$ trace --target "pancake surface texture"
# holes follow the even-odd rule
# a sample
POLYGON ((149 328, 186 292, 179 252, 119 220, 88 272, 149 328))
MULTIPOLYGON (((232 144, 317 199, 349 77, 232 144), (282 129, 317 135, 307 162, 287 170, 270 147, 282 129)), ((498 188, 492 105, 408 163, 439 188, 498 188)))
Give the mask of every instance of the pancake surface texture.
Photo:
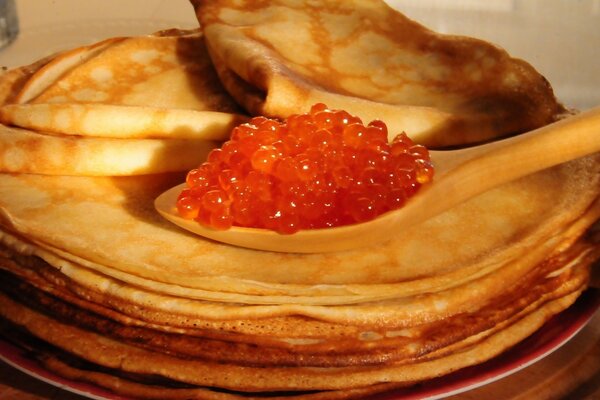
POLYGON ((0 75, 0 202, 0 337, 61 377, 95 385, 131 399, 278 400, 368 399, 371 395, 418 384, 485 362, 518 344, 576 301, 588 286, 591 269, 600 257, 600 237, 593 233, 600 216, 600 153, 578 159, 499 186, 373 246, 320 254, 275 253, 234 247, 192 235, 163 219, 153 207, 156 196, 185 180, 184 171, 198 166, 217 143, 228 138, 230 124, 245 118, 244 113, 278 116, 304 112, 318 100, 369 119, 386 119, 392 130, 405 130, 426 144, 462 146, 520 132, 551 122, 563 112, 547 82, 529 65, 480 40, 435 34, 377 1, 193 1, 203 31, 167 31, 144 37, 110 39, 75 49, 0 75))
POLYGON ((530 130, 553 121, 564 109, 556 100, 547 81, 526 62, 512 58, 503 50, 483 41, 470 38, 437 34, 410 20, 380 0, 364 0, 344 1, 323 0, 306 3, 283 0, 264 2, 224 0, 211 1, 192 0, 205 35, 210 53, 223 83, 237 101, 251 113, 283 117, 308 110, 313 103, 322 102, 335 109, 344 109, 366 121, 384 119, 393 135, 405 131, 417 141, 430 146, 446 146, 480 141, 530 130))

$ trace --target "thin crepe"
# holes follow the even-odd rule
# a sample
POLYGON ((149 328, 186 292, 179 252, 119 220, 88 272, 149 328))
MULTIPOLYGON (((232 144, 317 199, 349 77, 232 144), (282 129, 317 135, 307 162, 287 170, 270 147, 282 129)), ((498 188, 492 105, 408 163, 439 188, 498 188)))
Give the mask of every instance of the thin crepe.
POLYGON ((28 130, 0 125, 0 171, 16 173, 30 173, 50 175, 117 176, 138 175, 161 172, 182 171, 195 167, 205 159, 209 151, 217 146, 217 142, 205 140, 169 139, 123 139, 101 138, 83 138, 60 136, 39 133, 28 130))
MULTIPOLYGON (((151 36, 139 38, 115 38, 9 71, 0 76, 0 115, 5 111, 12 116, 4 123, 15 123, 22 111, 26 117, 23 125, 41 130, 34 130, 0 125, 0 171, 16 173, 31 173, 53 175, 118 176, 189 170, 205 160, 207 153, 217 145, 216 141, 228 137, 230 127, 239 121, 240 116, 232 113, 236 105, 220 87, 211 68, 200 35, 172 32, 169 37, 151 36), (152 54, 152 45, 166 52, 162 57, 171 61, 168 77, 174 78, 173 89, 179 93, 179 106, 200 107, 201 110, 135 105, 53 103, 49 104, 15 104, 21 101, 34 99, 77 75, 78 69, 92 62, 114 46, 122 46, 115 50, 123 59, 113 57, 101 59, 106 69, 112 61, 122 67, 129 60, 124 51, 142 43, 143 50, 152 54), (197 58, 195 67, 188 65, 191 61, 180 62, 176 55, 180 39, 189 53, 195 44, 200 47, 191 53, 197 58), (91 137, 61 133, 60 126, 81 126, 86 126, 91 137)), ((128 85, 127 80, 144 69, 133 69, 123 80, 107 83, 107 93, 126 93, 139 87, 146 88, 139 93, 150 103, 158 96, 150 92, 157 87, 150 84, 128 85)), ((168 99, 172 101, 177 92, 172 92, 168 99)))
POLYGON ((325 0, 314 1, 309 4, 288 0, 264 2, 221 0, 192 0, 212 58, 223 84, 238 102, 253 114, 282 117, 307 111, 313 103, 323 102, 332 108, 344 109, 369 121, 382 118, 388 125, 392 136, 404 131, 416 140, 430 146, 445 146, 475 142, 530 130, 552 121, 565 110, 557 101, 549 84, 535 69, 524 61, 512 58, 503 50, 481 40, 435 33, 407 18, 380 0, 333 1, 325 0))
POLYGON ((105 274, 112 269, 134 276, 183 287, 261 296, 270 295, 311 296, 336 295, 347 296, 385 292, 385 285, 391 285, 395 290, 426 290, 429 286, 417 286, 420 279, 432 279, 431 287, 461 282, 462 270, 472 274, 488 266, 501 265, 521 255, 526 247, 533 248, 582 217, 598 196, 600 178, 598 157, 591 157, 559 166, 508 184, 490 191, 380 245, 341 253, 313 255, 279 254, 241 249, 186 234, 160 217, 153 209, 152 201, 161 191, 177 182, 180 177, 164 175, 126 178, 105 178, 20 176, 0 175, 0 208, 4 217, 1 224, 31 241, 61 251, 74 262, 100 265, 105 274), (86 224, 90 214, 95 216, 94 224, 86 224), (98 231, 112 233, 98 237, 98 231), (368 290, 376 282, 377 290, 368 290), (176 264, 177 274, 171 273, 176 264))
MULTIPOLYGON (((304 366, 327 367, 378 364, 384 362, 406 362, 444 348, 497 325, 529 309, 534 309, 549 300, 548 295, 564 284, 573 268, 586 268, 594 258, 581 256, 588 246, 581 243, 564 256, 551 258, 532 269, 536 272, 513 284, 508 284, 502 293, 489 300, 483 299, 473 303, 467 311, 424 322, 411 321, 415 324, 400 328, 394 325, 411 322, 407 320, 372 324, 349 325, 345 320, 341 325, 292 315, 276 318, 245 319, 240 321, 247 329, 232 329, 221 321, 203 320, 200 313, 191 317, 187 327, 175 328, 166 314, 161 321, 118 311, 113 302, 99 299, 93 288, 83 288, 32 256, 19 256, 4 249, 5 256, 0 256, 0 267, 5 273, 0 272, 0 289, 14 299, 35 306, 46 313, 82 327, 138 346, 187 358, 197 358, 255 366, 304 366), (313 329, 317 325, 322 325, 322 329, 313 329), (217 329, 216 321, 222 323, 217 329)), ((402 317, 390 316, 389 321, 402 317)))
POLYGON ((111 39, 60 54, 33 74, 21 89, 0 108, 0 122, 38 131, 62 134, 122 138, 192 138, 208 140, 226 140, 232 127, 244 120, 237 105, 224 91, 219 82, 206 51, 201 34, 194 31, 171 31, 167 34, 111 39))
POLYGON ((436 318, 468 308, 470 303, 483 293, 490 298, 504 290, 496 281, 516 282, 540 262, 574 242, 598 217, 599 164, 593 156, 516 181, 485 194, 376 247, 335 254, 311 255, 267 253, 235 248, 185 234, 157 216, 152 207, 152 200, 163 188, 173 185, 174 176, 154 176, 131 178, 92 178, 0 175, 0 209, 2 213, 2 241, 9 247, 29 250, 80 283, 101 288, 104 294, 118 294, 122 299, 135 298, 149 310, 161 303, 168 304, 172 312, 189 316, 202 315, 210 319, 261 317, 295 314, 308 315, 334 321, 382 321, 391 316, 406 318, 405 322, 436 318), (89 215, 95 215, 94 224, 88 224, 89 215), (361 307, 338 307, 360 303, 361 307), (336 308, 318 307, 337 304, 336 308))
POLYGON ((204 387, 215 387, 248 392, 316 390, 345 390, 361 388, 384 382, 410 383, 436 377, 470 365, 480 363, 496 355, 522 340, 537 329, 553 315, 565 309, 576 299, 581 290, 575 283, 558 288, 554 294, 554 299, 509 321, 467 339, 451 352, 434 357, 424 357, 410 363, 391 363, 372 366, 321 368, 291 367, 252 367, 198 360, 188 360, 157 352, 153 352, 62 322, 18 304, 4 295, 0 295, 1 315, 13 323, 24 327, 38 337, 102 367, 120 370, 129 373, 161 376, 173 380, 204 387))

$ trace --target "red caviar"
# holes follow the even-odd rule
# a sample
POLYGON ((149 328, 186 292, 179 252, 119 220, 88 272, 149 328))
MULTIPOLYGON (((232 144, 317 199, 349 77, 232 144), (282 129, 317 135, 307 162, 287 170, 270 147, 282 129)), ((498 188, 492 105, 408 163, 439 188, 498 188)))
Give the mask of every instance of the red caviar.
POLYGON ((227 229, 234 226, 265 228, 288 234, 299 230, 339 226, 370 220, 385 212, 402 207, 406 200, 433 177, 433 168, 426 148, 413 142, 404 132, 389 142, 386 124, 377 120, 365 126, 360 119, 344 111, 332 110, 320 103, 313 106, 308 114, 292 115, 283 122, 257 116, 248 122, 233 129, 231 139, 210 153, 206 162, 189 172, 186 179, 187 187, 180 193, 177 204, 180 215, 216 229, 227 229))

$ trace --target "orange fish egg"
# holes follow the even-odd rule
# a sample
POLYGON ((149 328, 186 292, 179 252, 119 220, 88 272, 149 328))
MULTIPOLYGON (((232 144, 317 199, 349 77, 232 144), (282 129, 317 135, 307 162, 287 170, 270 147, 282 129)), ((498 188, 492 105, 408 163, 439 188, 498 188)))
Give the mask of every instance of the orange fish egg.
POLYGON ((426 148, 413 142, 405 133, 400 133, 389 143, 386 123, 377 120, 364 125, 360 119, 342 110, 329 110, 326 105, 320 103, 313 106, 309 113, 290 116, 283 122, 258 116, 233 129, 230 140, 210 153, 206 162, 189 172, 186 179, 187 187, 180 193, 177 204, 180 215, 216 229, 228 229, 231 225, 270 229, 286 235, 302 229, 312 229, 340 226, 370 220, 385 212, 401 207, 422 185, 432 181, 434 171, 426 148))

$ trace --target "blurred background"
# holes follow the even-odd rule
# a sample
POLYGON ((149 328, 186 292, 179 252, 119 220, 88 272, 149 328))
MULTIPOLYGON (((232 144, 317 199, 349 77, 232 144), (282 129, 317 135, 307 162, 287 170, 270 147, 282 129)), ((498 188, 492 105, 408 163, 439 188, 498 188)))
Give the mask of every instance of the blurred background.
MULTIPOLYGON (((551 82, 558 96, 567 106, 582 109, 600 105, 600 0, 387 0, 388 4, 437 32, 468 35, 487 40, 507 49, 510 53, 531 63, 551 82)), ((0 66, 12 67, 26 64, 58 51, 113 36, 143 34, 170 27, 193 28, 198 25, 188 0, 16 0, 20 29, 19 35, 13 43, 0 51, 0 66)))

